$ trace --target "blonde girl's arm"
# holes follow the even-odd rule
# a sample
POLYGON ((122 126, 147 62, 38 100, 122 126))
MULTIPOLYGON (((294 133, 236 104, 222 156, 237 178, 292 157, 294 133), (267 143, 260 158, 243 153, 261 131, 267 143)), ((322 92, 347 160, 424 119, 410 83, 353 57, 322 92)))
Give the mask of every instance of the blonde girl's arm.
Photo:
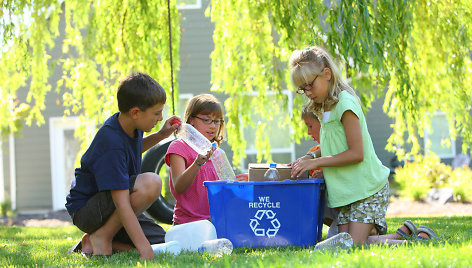
POLYGON ((363 141, 359 118, 351 111, 347 110, 343 114, 341 119, 345 132, 348 149, 341 153, 332 156, 328 156, 312 159, 301 161, 292 168, 292 178, 300 176, 305 171, 322 167, 328 167, 343 166, 356 163, 363 161, 364 154, 363 151, 363 141))
POLYGON ((171 176, 175 191, 180 194, 186 191, 193 183, 201 167, 206 164, 207 161, 210 157, 213 151, 209 151, 206 155, 198 155, 194 162, 187 168, 185 168, 185 160, 182 156, 175 154, 170 154, 169 157, 171 176))

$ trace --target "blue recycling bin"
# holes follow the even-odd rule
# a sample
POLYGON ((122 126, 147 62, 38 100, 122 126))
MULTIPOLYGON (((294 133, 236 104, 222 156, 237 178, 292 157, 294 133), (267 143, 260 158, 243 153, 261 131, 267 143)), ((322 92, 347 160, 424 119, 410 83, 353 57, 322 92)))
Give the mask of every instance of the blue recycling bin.
POLYGON ((234 247, 258 247, 281 246, 312 246, 321 240, 322 230, 322 221, 325 198, 325 187, 323 179, 301 179, 293 181, 247 182, 210 181, 204 182, 208 195, 211 218, 212 222, 216 228, 218 238, 227 238, 232 242, 234 247))

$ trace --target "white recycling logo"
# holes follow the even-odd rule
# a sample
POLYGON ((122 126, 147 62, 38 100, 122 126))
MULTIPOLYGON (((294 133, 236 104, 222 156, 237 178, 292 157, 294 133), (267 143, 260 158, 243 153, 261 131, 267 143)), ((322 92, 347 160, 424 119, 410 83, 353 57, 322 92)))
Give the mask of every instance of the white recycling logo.
POLYGON ((249 224, 252 230, 256 236, 261 236, 274 237, 277 233, 281 225, 278 219, 274 217, 277 215, 271 210, 258 210, 255 214, 253 219, 251 219, 249 224), (270 224, 269 228, 263 229, 261 225, 261 220, 267 220, 271 223, 270 224))

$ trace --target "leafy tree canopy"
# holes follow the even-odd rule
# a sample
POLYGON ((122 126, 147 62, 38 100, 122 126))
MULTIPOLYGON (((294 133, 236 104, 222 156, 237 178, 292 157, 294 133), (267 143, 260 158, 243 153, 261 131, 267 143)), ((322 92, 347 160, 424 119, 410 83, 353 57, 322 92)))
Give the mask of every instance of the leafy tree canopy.
MULTIPOLYGON (((228 129, 229 142, 235 153, 233 160, 236 165, 244 154, 246 143, 242 134, 245 127, 252 125, 257 126, 256 141, 260 159, 270 159, 270 146, 267 136, 271 128, 264 119, 253 123, 249 110, 270 120, 274 107, 267 93, 272 90, 284 105, 276 108, 285 114, 280 126, 293 126, 292 140, 299 141, 304 135, 304 128, 300 122, 300 107, 304 99, 300 95, 294 98, 294 111, 288 111, 287 100, 281 90, 286 88, 294 90, 290 82, 287 63, 292 51, 311 45, 321 45, 336 57, 353 87, 357 89, 366 109, 376 97, 385 96, 384 110, 393 120, 393 132, 386 149, 402 154, 419 152, 418 139, 429 126, 432 115, 439 110, 445 111, 449 121, 451 137, 463 136, 463 151, 472 143, 472 125, 470 113, 472 92, 471 44, 472 4, 470 0, 429 1, 425 0, 388 0, 376 1, 354 0, 321 1, 290 0, 211 0, 207 13, 215 26, 213 39, 215 46, 212 56, 212 90, 228 94, 225 106, 229 120, 228 129), (249 94, 256 94, 258 98, 249 98, 249 94)), ((115 109, 114 89, 123 75, 133 70, 141 70, 149 73, 169 90, 169 64, 167 20, 167 5, 166 1, 126 0, 93 1, 89 0, 64 1, 62 5, 52 0, 3 0, 1 4, 0 32, 2 36, 0 66, 0 89, 1 99, 0 124, 2 132, 16 130, 19 119, 26 115, 26 122, 43 123, 44 97, 51 88, 48 79, 55 67, 62 66, 63 73, 55 88, 62 93, 66 115, 77 114, 93 123, 99 123, 115 109), (28 94, 24 103, 17 98, 17 91, 30 82, 28 94), (59 59, 53 60, 50 55, 56 48, 61 50, 59 59), (60 27, 61 15, 65 18, 64 28, 60 27)), ((170 2, 173 30, 174 66, 178 66, 179 28, 175 0, 170 2)))
MULTIPOLYGON (((49 81, 52 71, 62 70, 62 75, 55 86, 55 90, 62 93, 62 104, 65 108, 64 115, 79 115, 83 123, 77 136, 85 140, 91 136, 83 134, 87 125, 98 124, 117 109, 115 91, 120 80, 125 75, 133 71, 140 71, 148 73, 162 85, 170 96, 171 85, 170 76, 170 57, 167 1, 119 0, 98 1, 86 0, 36 0, 32 1, 18 0, 2 0, 0 8, 1 55, 0 60, 0 98, 2 102, 0 114, 0 125, 3 134, 19 131, 19 119, 24 119, 28 125, 35 121, 38 125, 44 123, 42 112, 45 108, 45 96, 53 87, 49 81), (26 99, 22 101, 17 96, 17 90, 25 85, 30 84, 26 99)), ((174 0, 170 4, 172 23, 173 67, 178 67, 179 60, 178 51, 180 41, 179 14, 174 0)))
MULTIPOLYGON (((403 155, 407 153, 417 154, 420 150, 418 139, 429 126, 432 115, 439 110, 444 111, 449 121, 451 138, 455 138, 459 135, 463 137, 463 151, 467 150, 472 141, 472 125, 470 112, 472 92, 471 60, 472 2, 468 0, 439 1, 417 0, 388 0, 376 1, 354 0, 322 1, 290 0, 241 0, 235 1, 213 0, 207 12, 215 24, 214 40, 215 48, 212 54, 212 90, 228 93, 229 97, 225 103, 229 119, 228 136, 236 155, 244 155, 245 141, 241 131, 247 124, 257 124, 259 129, 266 129, 257 133, 259 159, 270 158, 269 151, 267 123, 262 121, 253 123, 247 110, 263 115, 269 115, 274 112, 274 106, 266 96, 268 91, 275 90, 279 99, 286 102, 280 91, 285 88, 295 90, 289 79, 288 60, 293 49, 302 49, 310 44, 324 47, 336 58, 355 89, 359 92, 365 108, 369 108, 371 101, 385 95, 384 110, 393 120, 393 133, 388 141, 387 149, 403 155), (247 92, 257 92, 258 98, 248 98, 247 92)), ((298 141, 303 135, 303 126, 300 122, 300 107, 304 97, 299 96, 294 99, 294 109, 291 115, 284 106, 286 117, 279 125, 291 125, 294 130, 293 140, 298 141)))

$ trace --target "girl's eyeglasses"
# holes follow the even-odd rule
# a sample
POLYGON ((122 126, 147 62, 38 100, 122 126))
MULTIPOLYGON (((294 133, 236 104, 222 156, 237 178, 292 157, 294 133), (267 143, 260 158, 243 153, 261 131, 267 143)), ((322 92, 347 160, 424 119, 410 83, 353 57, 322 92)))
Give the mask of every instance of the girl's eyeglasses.
POLYGON ((303 94, 307 91, 311 90, 313 87, 313 85, 318 76, 319 75, 316 75, 312 82, 308 84, 304 87, 299 87, 296 92, 298 94, 303 94))
POLYGON ((221 125, 224 121, 224 119, 215 119, 215 120, 207 118, 202 118, 198 116, 192 116, 201 120, 207 125, 211 125, 211 123, 213 123, 218 126, 219 125, 221 125))

